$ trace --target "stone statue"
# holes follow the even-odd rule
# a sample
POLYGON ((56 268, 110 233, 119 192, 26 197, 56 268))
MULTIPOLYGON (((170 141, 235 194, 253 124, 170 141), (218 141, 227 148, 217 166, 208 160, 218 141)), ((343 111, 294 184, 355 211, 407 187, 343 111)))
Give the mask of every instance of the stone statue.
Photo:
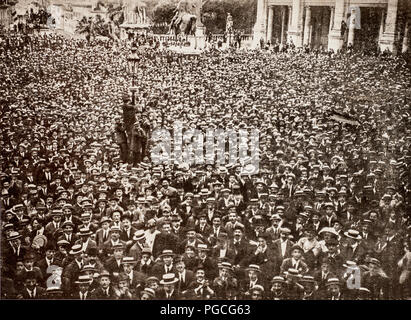
POLYGON ((180 34, 188 35, 194 33, 197 19, 196 12, 196 3, 191 0, 180 0, 176 7, 174 11, 174 15, 171 21, 169 28, 169 33, 173 32, 175 35, 180 34))
POLYGON ((230 13, 227 14, 226 25, 226 31, 227 33, 231 33, 233 30, 233 19, 230 13))
POLYGON ((139 24, 146 23, 146 6, 143 2, 134 0, 124 0, 123 5, 124 18, 124 22, 128 24, 139 24))

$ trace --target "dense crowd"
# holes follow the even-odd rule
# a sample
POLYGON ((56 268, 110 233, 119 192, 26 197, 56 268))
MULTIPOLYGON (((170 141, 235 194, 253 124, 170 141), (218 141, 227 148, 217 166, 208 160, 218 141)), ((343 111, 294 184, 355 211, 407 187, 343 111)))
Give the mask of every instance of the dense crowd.
POLYGON ((2 38, 0 43, 1 149, 1 297, 12 299, 143 299, 327 299, 407 299, 411 298, 410 207, 410 72, 402 58, 345 53, 302 52, 294 48, 274 52, 257 50, 209 51, 194 57, 178 55, 157 47, 140 49, 134 107, 130 107, 128 90, 132 81, 127 59, 131 45, 111 42, 74 40, 56 36, 32 36, 28 38, 2 38), (162 165, 155 165, 149 154, 155 144, 150 133, 160 127, 172 131, 175 120, 181 121, 185 128, 259 129, 259 169, 257 175, 245 170, 246 162, 189 165, 173 162, 171 154, 162 165), (146 148, 132 139, 135 128, 145 125, 146 148), (350 115, 358 124, 331 117, 335 113, 350 115))

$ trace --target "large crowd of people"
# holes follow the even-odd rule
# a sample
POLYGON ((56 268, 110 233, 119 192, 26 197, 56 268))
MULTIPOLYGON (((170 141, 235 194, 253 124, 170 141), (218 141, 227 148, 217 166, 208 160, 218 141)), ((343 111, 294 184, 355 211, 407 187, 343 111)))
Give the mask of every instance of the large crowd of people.
POLYGON ((55 36, 3 37, 0 43, 1 151, 0 155, 1 203, 1 297, 8 299, 251 299, 283 300, 411 299, 410 208, 410 89, 411 73, 401 58, 383 55, 368 55, 352 52, 331 53, 287 48, 278 52, 259 50, 208 51, 196 56, 186 56, 168 51, 162 47, 140 49, 136 75, 135 106, 131 105, 129 90, 132 80, 128 59, 131 45, 97 40, 89 42, 55 36), (178 119, 186 129, 195 128, 204 131, 209 128, 259 130, 259 169, 257 175, 245 170, 246 162, 206 164, 176 163, 171 155, 160 165, 151 160, 150 152, 157 142, 149 134, 159 127, 171 130, 178 119), (146 128, 143 140, 132 139, 140 127, 146 128))

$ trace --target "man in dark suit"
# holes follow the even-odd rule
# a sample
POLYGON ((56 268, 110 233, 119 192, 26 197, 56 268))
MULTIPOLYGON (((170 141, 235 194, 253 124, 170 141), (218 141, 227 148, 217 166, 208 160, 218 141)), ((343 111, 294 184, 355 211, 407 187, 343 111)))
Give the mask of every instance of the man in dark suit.
POLYGON ((243 267, 249 264, 248 262, 249 260, 248 254, 250 245, 248 241, 244 238, 244 225, 238 223, 233 230, 233 238, 229 240, 228 246, 232 249, 234 254, 233 263, 232 263, 235 269, 238 269, 240 266, 243 267))
MULTIPOLYGON (((45 257, 35 262, 35 266, 39 268, 43 276, 43 280, 47 280, 47 268, 52 265, 57 265, 58 262, 54 261, 54 257, 56 249, 55 245, 51 242, 48 242, 45 248, 45 257)), ((41 284, 45 286, 45 283, 41 284)))
POLYGON ((17 298, 20 299, 43 299, 46 291, 47 290, 39 286, 35 271, 29 271, 25 273, 24 284, 24 288, 18 293, 17 298))
POLYGON ((166 249, 171 250, 174 252, 176 252, 178 244, 178 237, 174 234, 171 231, 171 226, 170 222, 164 222, 162 226, 162 228, 161 233, 156 235, 153 245, 153 254, 154 258, 156 258, 166 249))
POLYGON ((84 252, 88 253, 91 248, 97 249, 97 243, 89 237, 93 234, 92 231, 87 228, 80 228, 79 232, 78 234, 79 238, 76 242, 76 244, 78 244, 82 245, 82 248, 84 252))
POLYGON ((70 246, 74 245, 79 238, 73 231, 75 226, 73 222, 67 221, 66 221, 62 223, 61 228, 63 229, 63 233, 57 240, 57 241, 61 240, 65 240, 69 242, 70 246))
POLYGON ((325 214, 320 220, 321 228, 324 227, 333 227, 335 221, 339 219, 335 213, 335 207, 333 203, 331 202, 326 202, 323 207, 325 208, 325 214))
POLYGON ((344 262, 344 258, 340 253, 338 247, 339 243, 337 239, 333 238, 326 240, 326 248, 329 250, 325 252, 321 251, 317 258, 318 263, 316 264, 320 267, 322 262, 325 258, 329 262, 331 271, 336 274, 340 274, 344 262))
POLYGON ((56 230, 61 229, 62 222, 61 222, 63 214, 62 210, 58 209, 54 209, 53 211, 52 209, 51 215, 52 221, 49 222, 45 227, 44 234, 47 238, 49 240, 54 240, 56 243, 58 240, 53 237, 54 234, 56 230))
POLYGON ((236 278, 232 274, 232 266, 230 262, 223 261, 225 262, 220 262, 218 266, 219 270, 219 276, 215 278, 213 282, 213 286, 215 293, 217 299, 231 300, 238 295, 238 282, 236 278))
POLYGON ((134 270, 134 268, 137 262, 133 257, 124 257, 122 260, 123 271, 124 275, 128 277, 129 287, 131 293, 136 296, 139 296, 140 292, 140 291, 144 289, 144 284, 147 277, 144 273, 134 270))
POLYGON ((92 280, 91 276, 85 275, 80 275, 77 281, 75 281, 76 289, 73 288, 70 298, 76 300, 89 300, 93 298, 92 292, 90 287, 92 280))
POLYGON ((283 260, 283 261, 280 268, 280 272, 283 274, 290 269, 293 269, 298 270, 299 274, 303 274, 303 275, 307 273, 309 269, 307 265, 302 259, 304 252, 304 250, 298 245, 294 245, 291 249, 291 258, 287 258, 283 260))
POLYGON ((229 241, 228 236, 226 233, 222 232, 218 236, 216 245, 212 248, 211 255, 212 258, 217 261, 227 261, 233 264, 235 256, 235 252, 233 248, 229 245, 229 241))
POLYGON ((329 278, 335 278, 336 274, 331 271, 331 260, 326 257, 324 257, 321 262, 320 265, 321 270, 315 270, 313 274, 315 280, 318 286, 318 287, 317 291, 320 296, 324 296, 326 292, 326 285, 329 278))
POLYGON ((207 280, 206 276, 206 272, 202 265, 199 265, 195 270, 195 279, 190 283, 188 287, 185 295, 188 299, 203 300, 207 300, 211 299, 215 297, 215 291, 211 288, 209 280, 207 280))
POLYGON ((271 219, 272 225, 268 228, 267 228, 265 232, 270 235, 271 240, 272 242, 280 238, 280 233, 281 229, 282 219, 278 214, 275 214, 271 216, 270 221, 271 219))
POLYGON ((246 277, 245 278, 240 284, 241 291, 243 295, 255 286, 258 285, 262 286, 265 290, 267 289, 267 285, 266 280, 264 280, 261 274, 261 270, 259 266, 257 265, 251 264, 245 269, 246 273, 246 277))
POLYGON ((354 261, 359 265, 363 263, 367 249, 365 247, 361 242, 361 237, 359 231, 353 229, 349 229, 349 230, 343 233, 347 241, 347 245, 341 248, 341 254, 345 261, 354 261))
POLYGON ((389 284, 388 296, 392 299, 397 299, 399 292, 398 293, 399 286, 392 279, 398 279, 399 275, 398 262, 400 260, 403 253, 402 238, 397 232, 396 230, 390 227, 386 227, 385 231, 385 244, 380 252, 380 260, 382 268, 386 273, 391 280, 389 284))
POLYGON ((203 216, 204 214, 207 220, 207 223, 211 225, 212 224, 212 220, 215 215, 218 214, 217 211, 217 207, 215 203, 215 199, 210 197, 209 199, 208 197, 206 204, 206 208, 201 212, 203 216))
POLYGON ((72 222, 74 225, 74 232, 78 232, 77 231, 82 222, 79 218, 73 215, 74 210, 72 205, 70 204, 65 204, 63 207, 63 213, 64 215, 62 219, 62 223, 67 222, 65 221, 72 222))
POLYGON ((120 245, 124 246, 124 249, 126 247, 126 243, 118 238, 120 238, 121 229, 118 227, 114 226, 110 228, 110 239, 103 243, 101 251, 102 251, 101 257, 103 262, 104 261, 109 257, 112 255, 114 246, 120 245))
POLYGON ((213 247, 216 244, 217 240, 221 233, 227 234, 226 230, 222 227, 221 218, 221 216, 219 215, 214 215, 212 219, 212 224, 210 236, 209 235, 208 240, 213 247))
POLYGON ((342 293, 340 280, 337 278, 329 278, 326 285, 327 289, 323 297, 326 300, 344 300, 344 294, 342 293))
POLYGON ((99 278, 100 284, 98 288, 96 288, 92 294, 92 298, 98 300, 102 300, 117 299, 117 295, 111 283, 110 274, 107 270, 104 270, 100 273, 99 278))
POLYGON ((179 298, 179 293, 177 289, 176 288, 176 284, 179 280, 176 278, 174 273, 167 273, 162 276, 162 279, 159 284, 163 286, 162 290, 158 291, 157 298, 160 300, 178 300, 179 298))
POLYGON ((25 208, 23 204, 21 203, 17 203, 19 204, 14 205, 12 211, 13 214, 14 212, 14 215, 10 221, 9 222, 14 224, 16 229, 17 230, 23 227, 24 223, 24 221, 29 221, 29 216, 25 214, 25 208))
POLYGON ((282 263, 284 259, 289 258, 291 255, 291 248, 293 247, 294 243, 288 238, 292 231, 288 228, 282 228, 280 231, 280 238, 274 241, 272 246, 274 254, 275 254, 278 262, 280 264, 282 263))
POLYGON ((160 261, 156 262, 153 267, 151 271, 151 274, 155 276, 160 279, 161 279, 164 274, 171 273, 177 273, 175 265, 173 261, 174 256, 175 256, 172 250, 164 249, 162 253, 159 256, 160 261))
POLYGON ((71 292, 75 286, 75 282, 78 278, 83 267, 85 263, 82 254, 83 254, 81 245, 74 245, 69 253, 74 259, 63 269, 62 278, 62 288, 66 295, 70 295, 71 292))
POLYGON ((146 238, 144 230, 140 229, 135 232, 132 239, 134 243, 130 248, 128 252, 128 255, 133 257, 137 262, 141 259, 142 251, 145 248, 149 248, 148 244, 146 242, 146 238))
POLYGON ((100 221, 100 230, 99 228, 96 232, 96 243, 99 249, 102 250, 103 244, 109 240, 110 236, 110 225, 111 219, 108 217, 102 217, 100 221))
POLYGON ((65 170, 63 173, 62 183, 61 181, 61 183, 64 188, 67 189, 74 184, 74 179, 71 177, 70 172, 69 170, 65 170))
POLYGON ((205 274, 206 278, 210 281, 213 281, 215 277, 217 277, 218 274, 217 263, 214 259, 208 256, 208 252, 210 251, 207 244, 203 244, 199 243, 197 246, 198 256, 196 262, 195 267, 200 267, 200 266, 205 270, 205 274))
POLYGON ((106 271, 107 270, 110 274, 111 278, 114 279, 119 276, 120 273, 123 269, 122 265, 122 261, 124 254, 125 247, 121 244, 117 244, 112 247, 113 251, 113 255, 105 261, 104 266, 106 271))
POLYGON ((189 284, 194 280, 194 272, 190 270, 186 269, 186 268, 183 257, 182 256, 178 256, 174 261, 177 270, 176 277, 178 280, 177 286, 177 290, 180 295, 185 293, 184 292, 188 289, 189 284))
POLYGON ((185 239, 181 242, 179 246, 178 251, 179 255, 184 253, 187 246, 191 246, 195 248, 197 247, 198 243, 202 243, 205 241, 200 240, 196 233, 196 229, 197 228, 192 225, 191 226, 187 226, 185 229, 186 235, 185 239))
POLYGON ((132 218, 129 215, 125 214, 124 214, 121 219, 122 223, 122 230, 120 234, 120 240, 121 240, 127 243, 131 241, 132 241, 134 234, 137 230, 133 227, 131 225, 132 218))
POLYGON ((203 212, 198 215, 198 219, 199 223, 196 225, 195 229, 196 233, 198 233, 202 235, 205 239, 208 239, 212 231, 212 228, 208 222, 207 218, 207 214, 204 212, 203 212))
POLYGON ((17 261, 21 259, 21 262, 28 251, 27 247, 22 245, 21 240, 22 236, 19 232, 11 231, 6 239, 7 243, 2 252, 4 258, 4 262, 7 266, 11 275, 15 273, 16 269, 17 261))

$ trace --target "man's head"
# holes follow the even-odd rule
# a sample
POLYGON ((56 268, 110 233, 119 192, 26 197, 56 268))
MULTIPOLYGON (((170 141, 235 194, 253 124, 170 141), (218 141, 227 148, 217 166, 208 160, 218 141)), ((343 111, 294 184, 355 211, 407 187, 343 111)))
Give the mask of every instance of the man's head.
POLYGON ((264 289, 262 286, 256 285, 258 286, 254 286, 250 291, 251 300, 261 300, 263 299, 263 295, 264 289))
POLYGON ((275 293, 275 294, 279 294, 283 291, 284 283, 285 285, 285 280, 284 278, 280 276, 277 276, 273 278, 272 282, 271 291, 275 293))
POLYGON ((280 231, 280 238, 283 240, 287 240, 289 235, 291 232, 291 230, 287 228, 282 228, 280 231))
POLYGON ((120 229, 116 227, 112 227, 110 231, 110 236, 111 240, 116 241, 120 238, 120 229))
POLYGON ((69 223, 64 223, 63 228, 64 233, 68 235, 72 234, 73 232, 73 224, 69 223))
POLYGON ((123 274, 120 274, 118 282, 118 288, 121 290, 125 290, 129 288, 130 281, 127 275, 123 274))
POLYGON ((161 254, 161 258, 163 262, 166 266, 170 266, 173 262, 173 258, 174 256, 171 250, 164 250, 162 256, 161 254))
POLYGON ((303 250, 300 246, 296 245, 295 244, 292 248, 291 253, 292 258, 294 258, 296 260, 300 260, 302 257, 304 251, 303 250))
POLYGON ((107 271, 105 272, 103 271, 100 275, 100 284, 103 289, 107 289, 110 286, 111 282, 109 273, 107 271))
POLYGON ((240 227, 236 227, 233 232, 234 239, 237 241, 240 241, 242 239, 243 233, 243 229, 240 227))
POLYGON ((34 254, 29 254, 31 253, 27 254, 26 255, 23 261, 24 265, 27 270, 32 270, 32 269, 34 265, 35 259, 34 254))
POLYGON ((85 293, 89 291, 92 280, 91 276, 85 275, 80 275, 78 281, 76 281, 77 284, 80 292, 84 294, 85 293))
POLYGON ((338 296, 340 292, 340 288, 339 279, 335 278, 329 278, 327 282, 327 289, 331 296, 338 296))
POLYGON ((37 285, 37 277, 35 272, 33 271, 28 271, 25 276, 24 285, 28 290, 34 290, 37 285))
POLYGON ((197 272, 195 273, 197 281, 201 282, 201 281, 205 280, 205 270, 201 268, 199 268, 195 271, 197 272))
POLYGON ((114 246, 113 251, 113 255, 116 260, 122 259, 124 254, 124 247, 121 245, 117 245, 119 246, 114 246))
POLYGON ((197 247, 198 251, 198 255, 200 259, 205 259, 207 257, 208 251, 207 246, 205 245, 200 245, 197 247))
POLYGON ((116 222, 120 222, 121 219, 121 215, 120 211, 113 211, 112 216, 112 220, 116 222))

